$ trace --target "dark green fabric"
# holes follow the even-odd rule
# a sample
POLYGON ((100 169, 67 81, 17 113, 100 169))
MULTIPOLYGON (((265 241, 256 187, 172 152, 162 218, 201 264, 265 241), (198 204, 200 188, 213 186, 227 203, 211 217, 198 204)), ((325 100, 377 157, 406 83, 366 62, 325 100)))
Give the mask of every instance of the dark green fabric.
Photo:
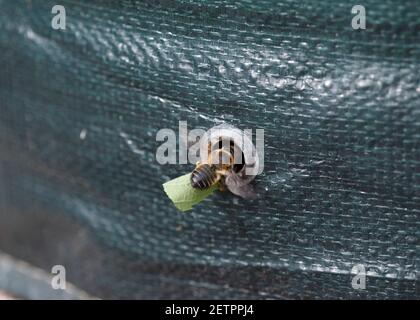
POLYGON ((67 30, 61 31, 51 29, 51 8, 57 1, 0 1, 0 250, 48 270, 55 264, 66 265, 69 280, 88 293, 102 298, 419 298, 420 213, 420 2, 371 0, 356 3, 366 6, 367 30, 351 29, 351 3, 344 1, 60 1, 67 11, 67 30), (155 159, 157 131, 166 127, 177 130, 179 120, 187 120, 190 128, 206 129, 225 121, 241 128, 265 129, 265 171, 254 183, 260 199, 246 202, 227 193, 217 193, 186 215, 177 211, 163 192, 161 184, 193 169, 193 165, 159 165, 155 159), (366 290, 352 290, 350 271, 355 264, 364 264, 369 274, 366 290))

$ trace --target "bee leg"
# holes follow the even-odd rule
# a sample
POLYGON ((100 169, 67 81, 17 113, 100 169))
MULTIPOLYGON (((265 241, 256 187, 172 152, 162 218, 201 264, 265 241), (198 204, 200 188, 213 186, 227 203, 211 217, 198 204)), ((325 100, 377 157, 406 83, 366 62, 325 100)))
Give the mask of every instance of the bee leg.
POLYGON ((216 171, 217 175, 217 180, 219 184, 219 191, 226 191, 226 187, 224 183, 224 176, 226 175, 227 171, 228 170, 218 170, 216 171))
POLYGON ((223 185, 225 184, 219 183, 219 191, 223 192, 226 191, 226 187, 223 185))
POLYGON ((196 167, 198 167, 201 163, 200 159, 199 161, 196 162, 196 167))

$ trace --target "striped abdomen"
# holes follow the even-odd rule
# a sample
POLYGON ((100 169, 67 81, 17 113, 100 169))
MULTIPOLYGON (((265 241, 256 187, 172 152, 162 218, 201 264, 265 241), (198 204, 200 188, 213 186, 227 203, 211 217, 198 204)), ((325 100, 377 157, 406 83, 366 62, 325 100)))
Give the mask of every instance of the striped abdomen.
POLYGON ((215 170, 215 167, 208 164, 203 164, 201 165, 200 165, 194 169, 191 175, 191 183, 192 187, 198 189, 203 190, 208 188, 214 184, 217 180, 218 176, 215 170))

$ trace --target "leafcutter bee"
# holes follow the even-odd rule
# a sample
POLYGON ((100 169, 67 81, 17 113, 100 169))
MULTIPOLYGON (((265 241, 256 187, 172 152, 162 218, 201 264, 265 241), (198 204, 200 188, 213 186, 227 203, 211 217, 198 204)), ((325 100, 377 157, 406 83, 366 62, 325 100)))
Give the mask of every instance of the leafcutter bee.
POLYGON ((203 163, 201 161, 197 162, 196 166, 191 175, 191 183, 192 187, 201 190, 207 189, 216 184, 218 184, 220 190, 225 191, 227 189, 236 195, 246 199, 252 199, 256 197, 256 195, 253 190, 252 186, 244 183, 240 175, 245 173, 240 171, 244 168, 244 163, 235 164, 235 150, 233 142, 230 143, 230 149, 223 148, 221 141, 218 146, 214 151, 209 144, 209 153, 207 162, 203 163))

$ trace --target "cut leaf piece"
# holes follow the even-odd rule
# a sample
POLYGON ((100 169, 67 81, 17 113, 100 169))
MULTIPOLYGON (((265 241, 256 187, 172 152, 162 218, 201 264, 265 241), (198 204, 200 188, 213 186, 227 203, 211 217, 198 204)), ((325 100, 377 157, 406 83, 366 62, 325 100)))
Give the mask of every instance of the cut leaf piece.
POLYGON ((190 180, 191 173, 178 177, 163 184, 164 190, 168 196, 173 202, 177 208, 181 211, 187 211, 192 209, 192 206, 202 201, 203 200, 217 189, 217 184, 205 190, 199 190, 192 187, 190 180))

